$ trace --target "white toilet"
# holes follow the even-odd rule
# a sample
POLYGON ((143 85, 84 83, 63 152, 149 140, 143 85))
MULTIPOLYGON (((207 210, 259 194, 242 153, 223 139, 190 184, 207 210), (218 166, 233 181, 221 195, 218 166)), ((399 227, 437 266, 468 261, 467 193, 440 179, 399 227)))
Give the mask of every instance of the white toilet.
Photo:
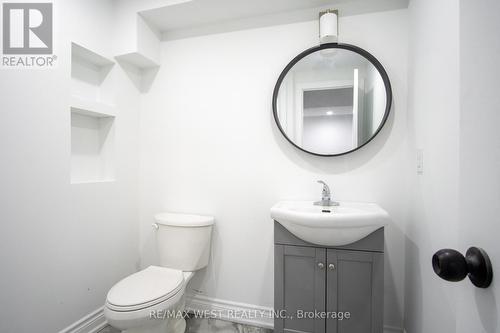
POLYGON ((151 266, 127 277, 115 284, 108 293, 104 310, 104 314, 109 324, 125 333, 184 333, 186 323, 182 316, 174 316, 183 312, 185 304, 185 292, 186 286, 195 271, 207 266, 210 252, 211 235, 214 218, 209 216, 167 213, 163 213, 155 216, 156 221, 153 225, 156 231, 156 239, 158 252, 160 260, 160 266, 151 266))

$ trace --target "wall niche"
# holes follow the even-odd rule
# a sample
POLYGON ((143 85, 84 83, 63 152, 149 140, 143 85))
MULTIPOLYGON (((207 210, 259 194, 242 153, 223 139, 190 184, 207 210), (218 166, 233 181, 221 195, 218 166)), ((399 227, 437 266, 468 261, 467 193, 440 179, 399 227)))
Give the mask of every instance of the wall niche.
POLYGON ((115 124, 116 114, 113 102, 112 86, 109 75, 115 63, 111 60, 85 47, 73 42, 71 49, 72 53, 71 72, 71 100, 70 104, 71 120, 71 184, 115 181, 115 165, 114 161, 115 139, 115 124))

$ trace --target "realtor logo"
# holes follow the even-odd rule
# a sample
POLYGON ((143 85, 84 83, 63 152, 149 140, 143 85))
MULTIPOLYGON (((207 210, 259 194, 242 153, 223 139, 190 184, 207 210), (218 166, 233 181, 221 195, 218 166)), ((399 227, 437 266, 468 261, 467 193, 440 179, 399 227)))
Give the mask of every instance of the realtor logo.
POLYGON ((3 54, 52 54, 53 50, 53 8, 52 3, 3 3, 3 54))
POLYGON ((2 4, 2 19, 3 31, 2 38, 3 54, 1 58, 0 68, 4 69, 9 68, 54 68, 56 63, 57 57, 54 53, 53 28, 53 6, 52 2, 42 3, 21 3, 7 2, 2 4))

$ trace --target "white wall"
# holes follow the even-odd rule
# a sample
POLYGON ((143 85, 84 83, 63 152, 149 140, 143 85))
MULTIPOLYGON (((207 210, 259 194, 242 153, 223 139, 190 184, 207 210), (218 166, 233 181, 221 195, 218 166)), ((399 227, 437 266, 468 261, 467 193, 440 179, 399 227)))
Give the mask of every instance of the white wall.
POLYGON ((2 266, 0 277, 0 331, 54 333, 103 305, 107 291, 118 280, 134 271, 138 260, 137 157, 137 122, 139 102, 136 90, 118 65, 113 68, 110 79, 116 81, 117 109, 116 128, 116 182, 96 184, 70 185, 70 58, 71 40, 76 41, 106 56, 112 55, 109 45, 112 10, 111 2, 99 0, 75 1, 55 1, 55 32, 58 67, 54 69, 39 70, 13 69, 0 71, 0 149, 2 156, 0 167, 0 261, 2 266))
POLYGON ((500 22, 497 17, 500 10, 500 2, 493 0, 483 0, 479 1, 461 0, 460 5, 460 158, 460 188, 459 249, 464 252, 470 245, 484 248, 490 256, 494 271, 494 280, 491 288, 483 290, 475 288, 469 281, 461 282, 457 315, 457 332, 482 332, 491 333, 500 331, 500 273, 500 244, 498 240, 500 213, 500 135, 498 128, 500 121, 500 95, 498 89, 500 42, 500 22))
POLYGON ((393 85, 394 105, 389 121, 378 137, 366 147, 348 156, 335 158, 319 158, 296 150, 280 134, 273 120, 271 106, 272 90, 281 70, 297 53, 317 44, 317 21, 221 34, 166 42, 162 43, 162 66, 149 93, 143 97, 141 111, 141 177, 140 182, 142 267, 157 262, 151 225, 154 214, 166 210, 212 214, 216 217, 213 260, 208 271, 198 273, 190 287, 202 290, 206 295, 222 299, 266 306, 273 305, 273 226, 269 214, 270 206, 282 199, 319 199, 321 188, 315 181, 320 178, 330 183, 335 199, 377 202, 389 211, 394 220, 386 229, 386 274, 385 323, 402 328, 404 264, 404 239, 402 228, 407 218, 408 188, 406 172, 408 165, 406 136, 407 12, 403 10, 376 14, 342 17, 340 23, 343 40, 367 49, 385 65, 393 85))
POLYGON ((438 249, 447 247, 456 248, 457 244, 458 196, 458 146, 459 112, 458 95, 459 91, 458 74, 458 3, 453 0, 437 1, 427 0, 411 1, 409 10, 410 14, 409 106, 409 129, 411 139, 408 159, 412 162, 412 169, 409 175, 413 179, 411 205, 411 216, 406 227, 406 237, 405 327, 408 333, 455 332, 456 300, 453 290, 456 286, 439 279, 432 270, 431 263, 432 254, 438 249), (424 175, 417 176, 415 165, 416 149, 422 149, 424 154, 424 175))

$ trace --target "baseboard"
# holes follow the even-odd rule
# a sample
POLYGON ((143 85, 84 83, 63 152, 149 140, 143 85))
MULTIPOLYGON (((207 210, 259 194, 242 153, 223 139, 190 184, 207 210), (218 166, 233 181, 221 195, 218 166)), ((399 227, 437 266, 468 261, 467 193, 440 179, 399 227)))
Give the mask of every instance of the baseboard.
MULTIPOLYGON (((272 316, 273 309, 268 307, 264 307, 251 304, 242 303, 218 299, 200 295, 188 295, 186 299, 186 310, 191 312, 198 311, 214 311, 220 319, 247 325, 273 329, 274 323, 272 316), (229 314, 238 314, 236 313, 243 314, 241 313, 252 314, 251 316, 235 316, 229 314)), ((402 328, 385 325, 384 328, 384 333, 402 333, 405 331, 402 328)))
POLYGON ((198 295, 188 295, 186 299, 186 310, 191 312, 198 311, 214 311, 220 319, 247 325, 265 328, 273 328, 274 325, 272 315, 272 308, 243 303, 224 300, 198 295))
POLYGON ((74 323, 57 333, 96 333, 107 325, 106 321, 104 316, 103 307, 101 307, 74 323))

